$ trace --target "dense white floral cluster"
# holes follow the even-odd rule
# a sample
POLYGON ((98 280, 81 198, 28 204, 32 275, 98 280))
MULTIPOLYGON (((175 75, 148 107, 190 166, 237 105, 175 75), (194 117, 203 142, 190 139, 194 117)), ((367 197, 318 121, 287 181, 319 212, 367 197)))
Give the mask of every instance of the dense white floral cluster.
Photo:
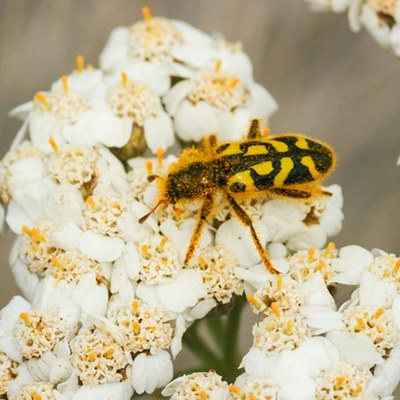
POLYGON ((264 280, 256 267, 244 270, 240 273, 245 283, 247 298, 256 313, 263 315, 263 319, 253 327, 253 344, 239 367, 245 369, 231 386, 215 373, 197 373, 176 379, 164 389, 163 394, 173 399, 187 399, 195 391, 203 394, 196 398, 229 399, 321 400, 336 399, 390 400, 400 378, 400 280, 399 276, 400 258, 377 250, 370 252, 358 246, 346 246, 339 251, 330 246, 321 251, 310 248, 308 252, 301 251, 278 262, 286 272, 278 277, 264 273, 264 280), (333 285, 355 285, 351 299, 339 306, 327 288, 333 285), (329 279, 324 278, 324 268, 330 268, 329 279), (299 269, 305 274, 296 274, 299 269))
POLYGON ((242 206, 251 217, 259 237, 281 275, 271 275, 262 263, 248 229, 235 218, 224 200, 220 198, 213 218, 204 230, 189 265, 183 262, 197 221, 198 202, 179 203, 155 210, 142 224, 138 221, 156 205, 159 193, 154 175, 164 176, 178 157, 164 154, 177 137, 186 142, 199 142, 204 134, 217 133, 221 140, 241 140, 252 118, 258 118, 264 126, 277 105, 267 91, 253 80, 251 63, 239 45, 207 35, 182 22, 153 17, 145 7, 143 21, 114 30, 100 58, 100 70, 84 64, 83 57, 77 57, 77 69, 53 84, 50 90, 37 93, 34 100, 12 111, 25 121, 8 153, 0 164, 0 192, 2 223, 18 235, 10 256, 11 268, 24 297, 16 296, 0 311, 0 399, 104 400, 109 399, 129 400, 133 394, 151 393, 165 387, 163 394, 174 399, 206 398, 223 399, 300 399, 352 397, 363 399, 382 399, 391 394, 399 379, 399 261, 394 256, 350 246, 337 251, 327 239, 339 233, 343 217, 341 188, 335 184, 323 189, 332 194, 299 202, 268 196, 243 201, 242 206), (254 344, 241 362, 245 372, 230 386, 214 372, 184 376, 167 385, 173 379, 173 361, 182 348, 182 338, 188 328, 211 312, 222 315, 244 291, 253 310, 264 318, 253 327, 254 344), (351 299, 339 308, 330 292, 339 284, 358 285, 351 299), (143 157, 146 148, 152 155, 143 157))
POLYGON ((351 29, 355 32, 360 31, 362 27, 365 27, 380 45, 385 49, 393 51, 398 56, 400 56, 400 3, 396 0, 306 0, 310 5, 313 10, 320 11, 329 11, 337 13, 347 12, 348 17, 351 29))

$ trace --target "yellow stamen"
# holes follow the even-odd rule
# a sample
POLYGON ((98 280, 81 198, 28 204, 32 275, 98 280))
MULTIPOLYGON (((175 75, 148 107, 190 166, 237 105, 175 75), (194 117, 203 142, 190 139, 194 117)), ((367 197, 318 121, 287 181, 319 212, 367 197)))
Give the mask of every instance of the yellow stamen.
POLYGON ((49 143, 53 150, 56 155, 59 154, 59 149, 57 144, 54 138, 50 136, 49 143))
POLYGON ((42 234, 39 230, 38 228, 32 228, 30 232, 30 236, 35 240, 39 242, 43 241, 44 240, 44 236, 42 234))
POLYGON ((345 377, 343 376, 341 376, 336 378, 336 382, 334 386, 335 391, 336 390, 340 390, 341 389, 343 384, 345 380, 345 377))
POLYGON ((363 330, 364 326, 364 322, 362 318, 356 318, 357 324, 356 331, 360 331, 363 330))
POLYGON ((51 260, 54 265, 60 270, 63 270, 63 268, 60 262, 57 257, 52 257, 51 260))
POLYGON ((264 137, 268 137, 270 134, 270 128, 266 127, 267 128, 264 128, 262 135, 264 137))
POLYGON ((159 251, 163 250, 163 248, 167 242, 168 241, 168 237, 167 236, 163 236, 163 237, 158 248, 159 251))
POLYGON ((374 313, 374 318, 379 318, 383 313, 384 315, 384 309, 382 308, 378 308, 375 314, 374 313))
POLYGON ((20 316, 19 316, 21 320, 23 320, 26 326, 30 326, 31 324, 30 320, 29 319, 28 313, 24 312, 20 313, 20 316))
POLYGON ((145 20, 146 22, 150 22, 152 18, 151 11, 149 7, 147 6, 146 6, 142 8, 142 12, 145 20))
POLYGON ((115 350, 114 348, 111 348, 107 350, 106 355, 105 353, 106 358, 112 358, 113 354, 114 356, 115 350))
POLYGON ((359 384, 355 390, 354 389, 354 394, 356 395, 360 394, 363 390, 362 386, 360 385, 359 384))
POLYGON ((137 316, 138 315, 139 315, 138 311, 139 305, 140 304, 138 300, 133 300, 132 305, 132 309, 133 315, 137 316))
POLYGON ((80 73, 84 71, 85 64, 84 61, 85 61, 83 56, 81 55, 77 55, 76 58, 76 70, 80 73))
POLYGON ((160 149, 159 147, 156 153, 158 164, 160 167, 162 164, 162 162, 164 154, 164 149, 160 147, 160 149))
POLYGON ((400 268, 400 259, 398 259, 396 263, 394 268, 393 269, 392 274, 394 277, 397 276, 400 268))
POLYGON ((42 396, 41 395, 36 393, 35 395, 34 393, 33 400, 42 400, 42 396))
POLYGON ((136 336, 137 335, 140 333, 140 324, 136 321, 132 321, 132 328, 136 336))
POLYGON ((241 394, 241 390, 237 387, 232 384, 230 384, 229 387, 229 391, 232 393, 239 395, 241 394))
POLYGON ((92 352, 93 353, 90 353, 88 358, 90 362, 93 362, 96 358, 96 354, 92 352))
POLYGON ((253 296, 249 295, 247 297, 247 301, 251 304, 257 309, 260 309, 261 305, 260 304, 253 296))
POLYGON ((128 83, 128 78, 126 73, 124 72, 121 73, 122 85, 125 89, 126 88, 128 83))
POLYGON ((93 208, 91 209, 95 209, 95 204, 94 200, 92 196, 88 196, 86 200, 86 204, 87 206, 93 208))
POLYGON ((325 251, 324 255, 325 257, 329 255, 331 251, 335 248, 335 244, 333 242, 329 242, 329 243, 325 251))
POLYGON ((249 393, 249 400, 257 400, 258 399, 257 396, 256 397, 253 393, 249 393))
POLYGON ((31 235, 31 231, 27 226, 23 226, 22 228, 22 232, 28 235, 29 236, 31 235))
POLYGON ((238 78, 231 78, 229 84, 231 88, 232 86, 232 88, 236 86, 240 81, 238 78))
POLYGON ((277 290, 280 291, 282 290, 282 287, 283 279, 281 274, 280 273, 277 277, 277 290))
POLYGON ((325 262, 321 260, 317 266, 315 267, 315 271, 321 271, 326 265, 326 263, 325 262))
POLYGON ((308 251, 308 260, 309 262, 313 261, 315 253, 315 248, 309 248, 308 251))
POLYGON ((146 160, 145 164, 146 166, 148 175, 151 175, 153 171, 153 164, 150 160, 146 160))
POLYGON ((221 68, 222 62, 221 60, 217 60, 214 70, 215 73, 219 73, 221 68))
POLYGON ((272 303, 271 305, 271 309, 272 309, 274 313, 277 318, 280 318, 280 312, 277 304, 276 303, 272 303))
POLYGON ((182 210, 180 208, 176 207, 174 207, 173 210, 175 214, 174 220, 179 221, 181 218, 182 214, 182 210))
POLYGON ((289 320, 287 323, 286 332, 287 335, 292 335, 293 332, 294 322, 293 320, 289 320))
POLYGON ((200 399, 207 399, 209 398, 205 391, 201 391, 199 394, 200 399))
POLYGON ((149 246, 145 244, 141 246, 142 254, 144 258, 149 258, 150 256, 149 250, 149 246))
POLYGON ((68 79, 69 78, 65 75, 61 77, 63 88, 64 94, 67 95, 69 94, 68 79))
POLYGON ((198 260, 199 264, 201 269, 204 269, 206 267, 206 263, 205 260, 203 256, 200 256, 198 260))
POLYGON ((47 100, 46 96, 42 93, 41 92, 37 92, 34 97, 37 100, 43 104, 48 110, 50 109, 50 105, 47 100))

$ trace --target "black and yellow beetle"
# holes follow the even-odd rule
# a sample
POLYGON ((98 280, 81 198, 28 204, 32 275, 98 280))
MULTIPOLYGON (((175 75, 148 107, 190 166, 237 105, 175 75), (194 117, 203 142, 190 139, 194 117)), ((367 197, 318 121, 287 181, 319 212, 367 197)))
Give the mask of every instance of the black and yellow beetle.
POLYGON ((252 120, 246 140, 219 144, 215 135, 207 137, 199 147, 184 149, 177 163, 171 165, 165 177, 149 176, 150 180, 158 177, 159 198, 156 206, 151 212, 140 219, 142 223, 161 204, 175 204, 182 201, 202 200, 203 202, 198 214, 198 221, 192 236, 186 255, 185 264, 189 263, 194 253, 202 231, 213 215, 216 206, 214 198, 217 191, 222 191, 233 212, 250 230, 253 241, 267 269, 272 273, 278 273, 269 260, 266 249, 261 243, 254 228, 251 217, 242 209, 239 203, 244 199, 253 198, 264 195, 269 195, 295 199, 307 199, 318 196, 331 194, 322 190, 321 182, 334 168, 336 161, 335 153, 329 146, 313 139, 297 134, 288 134, 268 138, 260 134, 259 120, 252 120))

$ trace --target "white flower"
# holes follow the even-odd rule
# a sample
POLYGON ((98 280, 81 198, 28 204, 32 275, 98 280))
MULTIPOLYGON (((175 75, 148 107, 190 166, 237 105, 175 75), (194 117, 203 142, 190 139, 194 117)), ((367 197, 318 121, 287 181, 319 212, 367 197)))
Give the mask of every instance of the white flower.
POLYGON ((205 134, 217 133, 221 141, 232 141, 242 139, 247 132, 249 121, 254 118, 268 119, 277 108, 277 104, 270 94, 262 86, 255 83, 249 83, 247 86, 236 77, 220 71, 200 71, 189 80, 184 80, 175 85, 164 97, 164 101, 167 111, 174 119, 175 129, 178 136, 185 141, 200 141, 205 134))
POLYGON ((82 385, 76 392, 73 396, 71 400, 107 400, 111 399, 126 400, 130 400, 133 394, 133 390, 131 384, 127 381, 123 381, 125 382, 108 383, 97 385, 82 385))
POLYGON ((11 300, 0 312, 0 350, 4 353, 11 359, 19 362, 23 360, 20 352, 14 339, 14 329, 20 318, 21 314, 24 315, 31 310, 31 304, 19 296, 14 296, 11 300))
POLYGON ((153 393, 158 388, 162 388, 173 378, 173 365, 169 353, 163 350, 154 355, 148 355, 144 353, 138 355, 133 361, 131 369, 129 373, 132 385, 136 393, 141 394, 145 392, 148 393, 153 393))
POLYGON ((100 57, 101 68, 110 74, 116 75, 125 70, 128 76, 149 84, 158 94, 162 95, 170 88, 170 76, 179 76, 186 77, 191 75, 194 69, 206 67, 217 60, 217 53, 213 39, 185 22, 151 17, 150 10, 144 7, 145 20, 137 22, 129 27, 119 27, 113 30, 105 47, 100 57))
POLYGON ((185 375, 176 379, 166 386, 162 393, 165 396, 170 396, 170 400, 193 400, 201 398, 206 398, 212 400, 227 400, 229 397, 229 390, 228 385, 214 370, 207 373, 203 372, 194 373, 189 375, 185 375))
POLYGON ((336 272, 336 273, 329 281, 329 283, 337 282, 337 283, 353 285, 360 283, 362 273, 369 263, 373 262, 373 257, 371 253, 360 246, 351 245, 341 248, 337 258, 332 261, 332 265, 336 272))
POLYGON ((182 269, 178 274, 175 280, 170 283, 160 284, 162 285, 148 285, 144 283, 140 283, 137 288, 137 296, 152 305, 160 305, 173 313, 182 313, 187 309, 196 305, 198 301, 206 296, 207 290, 203 282, 200 271, 194 270, 182 269))

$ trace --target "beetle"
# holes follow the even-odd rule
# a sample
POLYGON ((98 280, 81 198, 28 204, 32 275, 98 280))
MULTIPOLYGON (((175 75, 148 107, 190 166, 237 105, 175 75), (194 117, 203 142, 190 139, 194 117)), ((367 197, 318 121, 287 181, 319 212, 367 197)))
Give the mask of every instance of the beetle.
POLYGON ((218 143, 216 135, 207 136, 198 147, 193 147, 183 150, 178 161, 170 166, 165 177, 154 175, 149 176, 149 182, 158 177, 159 197, 156 206, 138 221, 142 224, 160 204, 169 205, 184 201, 202 200, 202 204, 198 212, 198 220, 192 235, 185 259, 186 266, 193 256, 202 231, 213 215, 216 207, 215 192, 222 191, 229 206, 240 221, 249 228, 253 242, 266 268, 272 273, 278 273, 269 259, 266 249, 260 242, 251 218, 240 205, 242 200, 265 195, 304 200, 319 196, 330 196, 331 193, 324 191, 321 186, 322 180, 330 174, 336 163, 336 156, 331 147, 321 142, 302 135, 290 133, 266 138, 261 132, 259 119, 255 119, 251 121, 246 140, 234 142, 218 143))

